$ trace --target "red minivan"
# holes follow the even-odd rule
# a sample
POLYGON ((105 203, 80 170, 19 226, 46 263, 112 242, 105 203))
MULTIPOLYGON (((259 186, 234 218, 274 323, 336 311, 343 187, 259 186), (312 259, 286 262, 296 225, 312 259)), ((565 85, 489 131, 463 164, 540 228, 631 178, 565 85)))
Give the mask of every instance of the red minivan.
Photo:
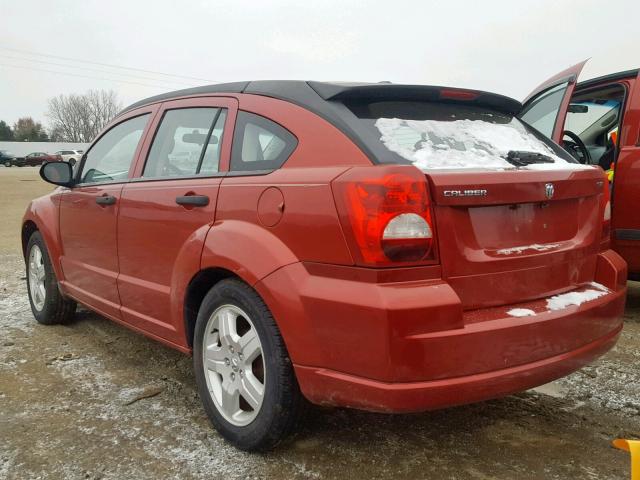
POLYGON ((580 163, 596 165, 609 172, 611 194, 610 213, 612 249, 621 255, 628 263, 629 279, 640 280, 640 211, 635 204, 640 198, 640 85, 638 69, 619 72, 581 82, 577 82, 586 60, 562 72, 540 86, 525 102, 522 118, 546 136, 563 145, 580 163))
POLYGON ((274 446, 294 428, 307 402, 383 412, 416 412, 489 399, 528 389, 572 372, 612 348, 621 332, 627 274, 625 262, 609 248, 606 177, 600 168, 584 165, 518 118, 523 105, 512 99, 485 92, 415 85, 326 83, 298 81, 254 81, 199 87, 158 96, 134 104, 121 113, 92 144, 74 171, 65 161, 43 165, 40 176, 61 187, 29 204, 21 229, 29 296, 35 319, 44 325, 71 320, 78 302, 107 317, 193 356, 198 389, 210 421, 225 438, 244 450, 263 450, 274 446))

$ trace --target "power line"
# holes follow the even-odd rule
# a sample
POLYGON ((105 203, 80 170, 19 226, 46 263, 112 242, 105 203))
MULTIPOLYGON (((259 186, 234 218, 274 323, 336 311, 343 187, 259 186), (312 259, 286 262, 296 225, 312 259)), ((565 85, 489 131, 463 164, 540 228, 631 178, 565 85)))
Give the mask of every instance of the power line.
POLYGON ((146 84, 144 83, 125 80, 102 77, 92 76, 66 72, 63 72, 45 69, 35 67, 27 66, 12 65, 0 63, 0 66, 5 67, 24 69, 52 73, 57 74, 77 77, 82 78, 105 80, 123 83, 138 85, 159 89, 176 88, 166 86, 146 84))
POLYGON ((5 47, 0 47, 0 49, 23 54, 39 56, 53 58, 70 61, 90 64, 112 68, 116 68, 141 72, 170 77, 187 79, 191 80, 202 81, 210 83, 220 83, 212 80, 196 77, 172 74, 156 71, 124 66, 81 59, 49 54, 45 54, 31 51, 24 50, 5 47))
POLYGON ((171 83, 184 86, 193 86, 193 83, 187 83, 183 81, 178 81, 169 79, 163 80, 156 78, 140 76, 135 74, 131 74, 107 71, 98 69, 74 65, 65 64, 34 59, 30 59, 14 56, 2 54, 0 52, 0 57, 14 60, 37 63, 76 69, 84 70, 106 74, 115 75, 145 80, 160 81, 167 83, 171 83))

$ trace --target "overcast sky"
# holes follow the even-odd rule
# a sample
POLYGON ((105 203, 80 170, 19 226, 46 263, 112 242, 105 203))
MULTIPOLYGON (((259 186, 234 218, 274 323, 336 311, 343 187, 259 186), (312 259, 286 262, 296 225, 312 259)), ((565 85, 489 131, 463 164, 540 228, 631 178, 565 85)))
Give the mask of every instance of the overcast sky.
POLYGON ((0 10, 3 19, 0 31, 0 119, 12 124, 19 116, 31 116, 46 123, 46 99, 62 93, 80 93, 90 89, 115 89, 124 105, 165 91, 212 82, 257 79, 293 79, 382 81, 458 86, 494 91, 522 100, 531 89, 553 74, 588 57, 594 58, 585 71, 588 76, 640 66, 640 0, 562 1, 401 1, 267 0, 183 1, 155 0, 146 2, 110 0, 54 1, 0 0, 0 10), (67 58, 131 68, 121 69, 72 60, 67 58), (182 76, 175 77, 142 70, 182 76))

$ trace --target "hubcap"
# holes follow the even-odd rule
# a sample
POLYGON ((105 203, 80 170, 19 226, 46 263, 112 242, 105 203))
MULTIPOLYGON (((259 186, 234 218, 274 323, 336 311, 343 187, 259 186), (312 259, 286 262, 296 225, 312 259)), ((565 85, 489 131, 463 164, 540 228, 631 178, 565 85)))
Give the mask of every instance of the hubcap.
POLYGON ((207 324, 203 341, 203 362, 208 390, 218 411, 227 421, 237 426, 245 426, 252 422, 259 412, 263 401, 265 389, 265 367, 261 343, 254 325, 248 315, 241 309, 233 305, 223 305, 213 312, 207 324))
POLYGON ((37 311, 41 311, 43 309, 46 297, 45 280, 45 267, 42 252, 38 245, 33 245, 29 253, 28 270, 28 280, 32 303, 37 311))

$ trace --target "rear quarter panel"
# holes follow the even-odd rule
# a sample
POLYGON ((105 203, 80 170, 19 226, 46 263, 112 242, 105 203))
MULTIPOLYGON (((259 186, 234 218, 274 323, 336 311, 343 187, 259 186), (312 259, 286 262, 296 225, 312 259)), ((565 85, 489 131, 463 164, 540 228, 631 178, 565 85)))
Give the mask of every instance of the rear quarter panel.
MULTIPOLYGON (((350 167, 360 165, 370 166, 371 162, 354 143, 333 126, 318 116, 300 107, 280 100, 252 95, 238 95, 240 102, 239 108, 268 118, 280 124, 294 134, 298 140, 297 148, 281 168, 268 174, 231 174, 223 179, 219 192, 215 222, 207 234, 202 255, 201 268, 223 268, 236 274, 250 285, 259 289, 258 282, 284 266, 304 261, 352 266, 353 261, 340 224, 330 183, 350 167)), ((295 350, 293 329, 304 328, 303 321, 290 311, 286 318, 275 315, 288 348, 295 350)), ((285 295, 273 296, 264 291, 260 291, 272 312, 286 311, 286 304, 301 292, 294 290, 285 295)))
POLYGON ((371 165, 370 160, 340 131, 323 119, 305 109, 288 102, 262 96, 241 94, 236 96, 239 100, 239 109, 261 115, 281 124, 298 138, 297 148, 281 168, 268 174, 243 173, 240 177, 233 174, 223 179, 219 195, 215 222, 206 239, 201 262, 202 268, 219 267, 230 270, 252 285, 280 267, 299 261, 313 261, 338 264, 349 264, 353 263, 340 226, 330 185, 331 181, 352 165, 371 165))

